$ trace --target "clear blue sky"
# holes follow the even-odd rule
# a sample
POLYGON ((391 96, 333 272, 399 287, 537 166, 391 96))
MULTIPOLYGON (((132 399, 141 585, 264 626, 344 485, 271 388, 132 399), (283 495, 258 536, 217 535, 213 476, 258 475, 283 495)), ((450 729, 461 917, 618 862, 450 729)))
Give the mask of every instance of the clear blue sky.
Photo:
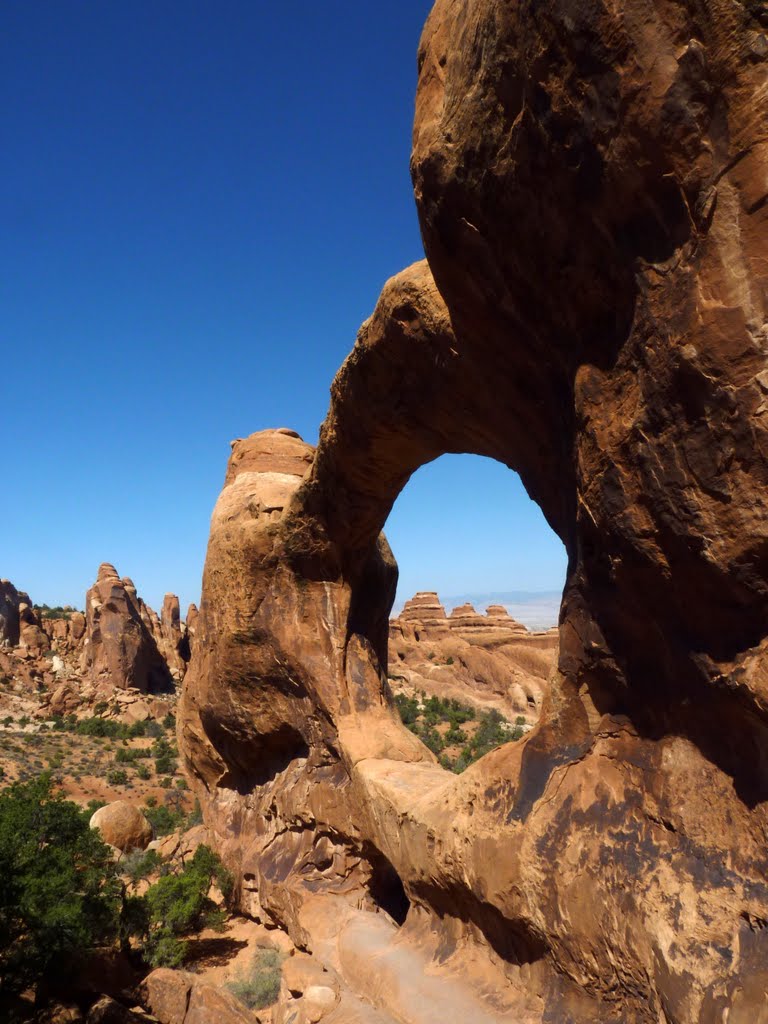
MULTIPOLYGON (((423 255, 408 174, 417 42, 430 3, 405 0, 375 6, 348 2, 273 4, 242 0, 5 0, 0 9, 0 220, 0 347, 2 396, 0 572, 41 602, 80 604, 101 560, 113 561, 154 607, 167 589, 197 601, 210 513, 222 481, 231 438, 270 426, 291 426, 313 443, 326 410, 330 383, 387 277, 423 255)), ((565 564, 561 547, 510 471, 478 459, 444 459, 418 472, 396 506, 387 529, 402 570, 403 597, 418 586, 470 590, 549 589, 562 585, 565 564)))

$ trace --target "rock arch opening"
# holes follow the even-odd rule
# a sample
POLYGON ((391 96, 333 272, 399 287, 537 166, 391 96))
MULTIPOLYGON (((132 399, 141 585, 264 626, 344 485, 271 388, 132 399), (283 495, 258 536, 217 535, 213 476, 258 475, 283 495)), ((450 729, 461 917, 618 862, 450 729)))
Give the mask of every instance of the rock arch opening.
POLYGON ((528 496, 518 475, 494 459, 468 455, 445 455, 421 467, 401 491, 384 528, 400 569, 397 596, 389 626, 388 682, 404 724, 436 754, 443 766, 459 772, 493 748, 522 738, 538 718, 557 655, 557 624, 566 568, 566 552, 535 503, 528 496))

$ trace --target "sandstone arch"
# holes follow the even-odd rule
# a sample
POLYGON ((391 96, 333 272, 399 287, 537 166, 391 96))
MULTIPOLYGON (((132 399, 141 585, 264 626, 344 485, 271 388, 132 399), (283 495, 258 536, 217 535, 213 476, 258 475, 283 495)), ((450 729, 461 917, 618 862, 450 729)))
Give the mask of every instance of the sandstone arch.
POLYGON ((766 426, 768 118, 762 9, 738 2, 518 3, 437 1, 422 42, 412 169, 427 258, 390 281, 333 386, 331 407, 316 453, 290 432, 265 432, 235 445, 225 489, 214 513, 195 658, 185 683, 180 739, 207 817, 243 883, 243 903, 280 921, 302 944, 319 949, 329 929, 339 947, 357 899, 365 903, 378 857, 390 865, 410 902, 399 940, 447 957, 478 1003, 467 1018, 675 1023, 759 1020, 766 992, 768 773, 766 426), (446 776, 392 715, 385 688, 386 622, 397 568, 379 531, 399 490, 418 465, 447 451, 487 454, 517 470, 569 552, 559 667, 540 726, 519 746, 493 752, 457 780, 446 776))

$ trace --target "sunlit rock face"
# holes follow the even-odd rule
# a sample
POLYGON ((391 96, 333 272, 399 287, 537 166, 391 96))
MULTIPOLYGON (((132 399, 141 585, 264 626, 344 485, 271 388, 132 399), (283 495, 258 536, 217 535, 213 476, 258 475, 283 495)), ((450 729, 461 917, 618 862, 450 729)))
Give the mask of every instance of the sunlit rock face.
MULTIPOLYGON (((768 529, 766 490, 768 99, 763 7, 739 2, 504 3, 438 0, 421 41, 412 170, 427 259, 390 280, 332 387, 332 403, 315 453, 289 432, 266 432, 236 444, 213 520, 193 662, 185 686, 179 735, 204 811, 241 883, 243 904, 283 924, 307 948, 343 950, 354 927, 369 937, 382 914, 353 919, 351 908, 381 908, 402 927, 396 941, 452 977, 463 1019, 687 1024, 760 1021, 768 982, 767 719, 768 529), (557 667, 539 724, 522 742, 492 752, 458 778, 444 772, 391 711, 385 676, 387 620, 397 570, 380 531, 398 494, 417 467, 448 451, 494 456, 518 472, 570 554, 557 667)), ((341 954, 348 980, 365 972, 341 954)), ((378 987, 378 1006, 397 999, 378 987)))

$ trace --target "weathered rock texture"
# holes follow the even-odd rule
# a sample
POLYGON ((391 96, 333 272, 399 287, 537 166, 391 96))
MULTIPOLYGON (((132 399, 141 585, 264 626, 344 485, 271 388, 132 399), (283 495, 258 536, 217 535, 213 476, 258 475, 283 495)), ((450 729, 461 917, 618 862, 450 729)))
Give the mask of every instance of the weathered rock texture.
POLYGON ((150 973, 141 985, 142 998, 159 1024, 246 1024, 257 1024, 266 1018, 261 1015, 248 1011, 234 996, 224 989, 203 981, 194 974, 165 968, 158 968, 150 973))
POLYGON ((421 592, 406 602, 399 616, 391 620, 389 626, 389 675, 393 690, 452 698, 479 709, 495 708, 509 717, 523 715, 533 722, 538 716, 556 660, 558 645, 557 629, 534 634, 512 618, 504 606, 490 606, 484 615, 478 614, 470 604, 456 607, 448 617, 435 592, 421 592))
POLYGON ((285 433, 259 435, 237 446, 213 521, 198 628, 199 652, 187 681, 180 735, 208 820, 242 881, 244 902, 287 925, 295 939, 336 959, 343 976, 384 1007, 398 1001, 418 964, 445 984, 412 1020, 427 1020, 449 993, 441 1020, 595 1021, 638 1024, 765 1021, 768 980, 768 671, 767 468, 768 100, 764 6, 737 0, 506 4, 493 0, 437 0, 421 42, 412 173, 428 261, 391 279, 333 385, 331 406, 316 453, 285 433), (516 470, 569 552, 558 665, 539 725, 521 743, 492 752, 457 779, 442 772, 391 712, 385 682, 387 617, 396 571, 380 530, 399 491, 419 465, 448 451, 490 455, 516 470), (358 910, 363 893, 404 925, 394 940, 384 916, 358 910))

